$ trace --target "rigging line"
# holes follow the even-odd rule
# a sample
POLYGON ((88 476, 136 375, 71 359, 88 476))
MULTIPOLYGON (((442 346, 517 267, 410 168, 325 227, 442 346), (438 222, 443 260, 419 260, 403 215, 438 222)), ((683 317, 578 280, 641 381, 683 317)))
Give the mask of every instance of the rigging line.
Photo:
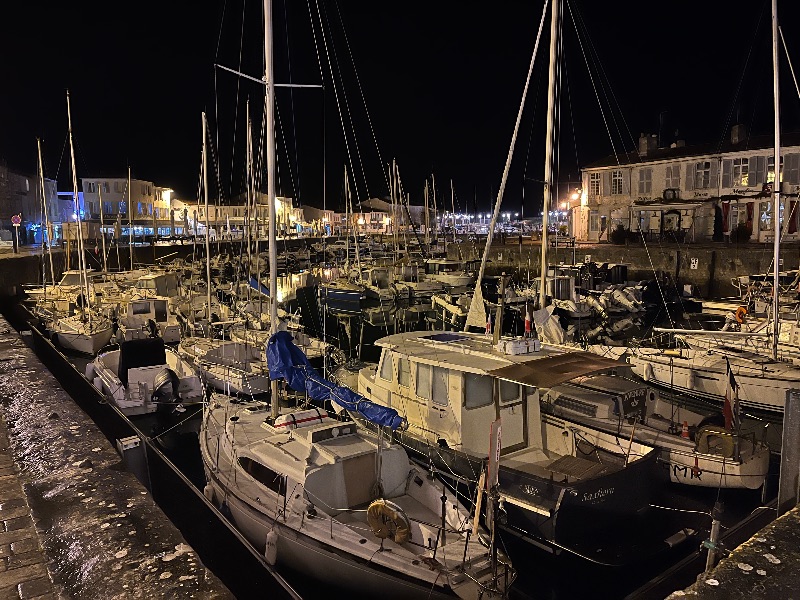
MULTIPOLYGON (((297 131, 295 119, 294 98, 294 90, 291 86, 289 89, 290 95, 290 103, 291 109, 290 114, 292 122, 292 128, 294 147, 295 171, 296 179, 292 176, 292 186, 294 194, 299 198, 300 194, 300 171, 297 144, 297 131)), ((288 71, 289 83, 292 84, 292 73, 291 56, 289 40, 289 23, 286 0, 284 0, 284 17, 287 54, 288 71)), ((288 148, 284 139, 284 143, 288 158, 288 148)), ((291 160, 289 159, 290 176, 291 174, 291 160)))
POLYGON ((778 29, 784 49, 785 54, 789 66, 792 77, 794 83, 799 97, 800 97, 800 86, 798 86, 798 82, 795 73, 785 40, 782 29, 779 25, 778 29))
MULTIPOLYGON (((373 123, 370 116, 361 82, 357 70, 354 66, 354 73, 356 81, 365 111, 367 119, 376 149, 381 167, 381 170, 388 190, 389 186, 388 169, 384 169, 384 163, 378 142, 373 123)), ((342 17, 339 3, 337 1, 335 5, 343 33, 346 47, 352 64, 355 65, 355 62, 346 29, 342 17)))
MULTIPOLYGON (((618 164, 620 163, 619 154, 616 149, 616 145, 612 136, 605 108, 600 101, 597 84, 592 70, 588 68, 589 62, 578 27, 578 22, 572 14, 572 5, 569 1, 567 5, 576 28, 575 30, 581 52, 586 65, 592 87, 596 97, 604 125, 612 147, 612 151, 618 164)), ((591 50, 591 41, 589 38, 588 43, 591 50)), ((581 18, 580 23, 584 24, 581 18)))
MULTIPOLYGON (((236 136, 239 110, 241 85, 241 78, 236 77, 236 90, 234 108, 234 115, 232 131, 231 150, 231 155, 230 178, 228 194, 229 198, 233 196, 232 189, 232 184, 235 161, 236 136)), ((246 2, 242 2, 242 15, 240 31, 239 52, 237 67, 238 71, 242 71, 243 42, 244 36, 244 28, 246 12, 246 2)))
MULTIPOLYGON (((292 172, 292 161, 288 151, 288 145, 286 141, 285 133, 282 121, 279 107, 276 101, 275 107, 278 127, 280 138, 283 143, 283 148, 286 154, 288 166, 290 183, 293 196, 295 197, 299 194, 298 190, 295 186, 295 178, 292 172)), ((276 161, 278 168, 278 174, 280 178, 280 161, 276 161)), ((295 149, 295 160, 297 159, 296 148, 295 149)), ((295 146, 296 144, 296 130, 295 132, 295 146)), ((297 172, 299 182, 299 169, 297 172)), ((294 120, 292 117, 293 124, 294 126, 294 120)))
POLYGON ((764 16, 766 4, 762 4, 762 9, 759 14, 759 18, 755 28, 753 30, 753 36, 751 40, 750 46, 742 68, 741 73, 731 105, 725 120, 716 151, 718 153, 722 151, 722 146, 726 138, 725 132, 728 131, 737 102, 743 87, 745 74, 751 59, 756 40, 761 28, 764 16))
MULTIPOLYGON (((656 284, 660 293, 664 307, 670 322, 672 328, 676 328, 675 327, 672 316, 668 309, 664 292, 662 288, 661 283, 656 276, 656 284)), ((655 276, 656 271, 653 263, 649 248, 645 239, 644 234, 640 228, 640 235, 652 270, 655 276)))
MULTIPOLYGON (((334 74, 334 62, 336 63, 337 71, 341 76, 341 69, 338 69, 338 61, 335 55, 335 47, 333 52, 333 63, 331 60, 331 52, 328 47, 328 43, 327 39, 330 34, 330 25, 328 28, 328 36, 325 35, 325 30, 322 30, 323 23, 320 8, 319 0, 315 0, 319 16, 323 42, 325 46, 325 52, 332 80, 337 109, 342 128, 347 157, 351 173, 355 173, 353 154, 350 147, 351 143, 347 131, 342 105, 344 104, 349 117, 349 107, 346 106, 346 95, 343 102, 340 98, 339 91, 334 74)), ((356 189, 356 196, 360 197, 357 181, 354 176, 354 182, 356 189)), ((343 90, 341 95, 345 96, 343 90)), ((357 146, 354 139, 353 144, 357 146)), ((352 119, 350 124, 352 128, 352 119)), ((325 21, 327 24, 327 17, 325 21)))

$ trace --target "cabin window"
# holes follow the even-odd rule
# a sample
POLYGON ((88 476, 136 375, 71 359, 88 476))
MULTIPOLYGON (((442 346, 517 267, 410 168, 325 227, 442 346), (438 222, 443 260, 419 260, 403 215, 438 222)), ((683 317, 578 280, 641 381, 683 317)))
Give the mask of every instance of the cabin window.
POLYGON ((407 358, 400 358, 398 362, 398 381, 399 385, 406 387, 410 387, 410 366, 409 362, 407 358))
POLYGON ((167 322, 168 318, 168 309, 166 300, 156 300, 153 304, 154 306, 156 321, 161 323, 162 322, 167 322))
POLYGON ((520 395, 520 386, 516 383, 504 380, 500 380, 500 399, 501 403, 506 403, 518 400, 520 395))
POLYGON ((492 384, 492 378, 486 375, 471 373, 464 373, 464 399, 465 407, 469 409, 490 405, 493 403, 492 384))
POLYGON ((432 379, 432 366, 424 364, 417 363, 416 376, 416 396, 427 399, 431 399, 432 379))
POLYGON ((258 462, 248 457, 240 457, 238 461, 243 470, 261 484, 279 495, 285 495, 286 491, 286 477, 279 474, 258 462))
POLYGON ((150 306, 149 302, 132 302, 131 304, 132 314, 136 315, 149 314, 150 310, 150 306))
POLYGON ((392 356, 390 352, 384 352, 382 365, 381 363, 380 376, 381 378, 387 381, 393 381, 393 365, 392 356))
POLYGON ((432 377, 432 401, 436 404, 445 406, 449 404, 448 399, 449 387, 448 383, 449 375, 449 370, 441 367, 434 367, 432 377))

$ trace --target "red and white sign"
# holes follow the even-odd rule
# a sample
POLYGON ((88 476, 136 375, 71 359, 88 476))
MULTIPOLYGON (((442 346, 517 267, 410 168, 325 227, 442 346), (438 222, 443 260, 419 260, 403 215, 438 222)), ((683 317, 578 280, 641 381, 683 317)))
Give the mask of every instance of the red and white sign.
POLYGON ((21 214, 17 214, 19 215, 13 215, 11 218, 12 225, 16 227, 19 227, 21 223, 21 214))

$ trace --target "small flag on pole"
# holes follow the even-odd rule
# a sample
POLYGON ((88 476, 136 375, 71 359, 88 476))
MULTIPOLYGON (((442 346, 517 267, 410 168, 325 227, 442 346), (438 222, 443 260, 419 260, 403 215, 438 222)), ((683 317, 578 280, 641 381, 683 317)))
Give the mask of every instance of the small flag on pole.
POLYGON ((525 337, 527 338, 531 337, 531 331, 532 333, 531 324, 531 317, 529 309, 526 303, 526 310, 524 327, 525 337))
POLYGON ((732 372, 728 358, 726 356, 726 364, 727 372, 725 398, 723 409, 723 414, 725 421, 725 430, 732 431, 738 427, 740 414, 738 396, 738 385, 732 372))
POLYGON ((492 333, 492 328, 491 313, 490 311, 487 315, 486 329, 485 334, 487 335, 491 335, 492 333))

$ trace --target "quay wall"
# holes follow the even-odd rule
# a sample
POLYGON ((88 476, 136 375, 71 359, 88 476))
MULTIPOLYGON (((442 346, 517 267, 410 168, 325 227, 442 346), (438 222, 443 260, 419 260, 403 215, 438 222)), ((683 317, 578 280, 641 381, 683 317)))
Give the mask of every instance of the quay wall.
MULTIPOLYGON (((667 275, 677 283, 680 289, 685 285, 691 285, 699 296, 706 299, 738 296, 739 292, 730 281, 739 276, 772 272, 773 248, 771 244, 680 244, 617 245, 607 244, 578 245, 574 248, 548 248, 548 262, 569 264, 587 261, 602 263, 622 263, 628 265, 628 279, 634 281, 655 279, 656 275, 667 275)), ((514 274, 523 282, 539 276, 541 259, 541 246, 538 242, 518 244, 509 239, 505 245, 496 243, 491 247, 486 269, 486 275, 514 274)), ((466 241, 460 244, 449 244, 448 257, 463 260, 480 260, 484 249, 483 243, 476 244, 466 241)), ((780 254, 782 261, 781 270, 797 269, 800 264, 800 247, 795 244, 781 247, 780 254)))

